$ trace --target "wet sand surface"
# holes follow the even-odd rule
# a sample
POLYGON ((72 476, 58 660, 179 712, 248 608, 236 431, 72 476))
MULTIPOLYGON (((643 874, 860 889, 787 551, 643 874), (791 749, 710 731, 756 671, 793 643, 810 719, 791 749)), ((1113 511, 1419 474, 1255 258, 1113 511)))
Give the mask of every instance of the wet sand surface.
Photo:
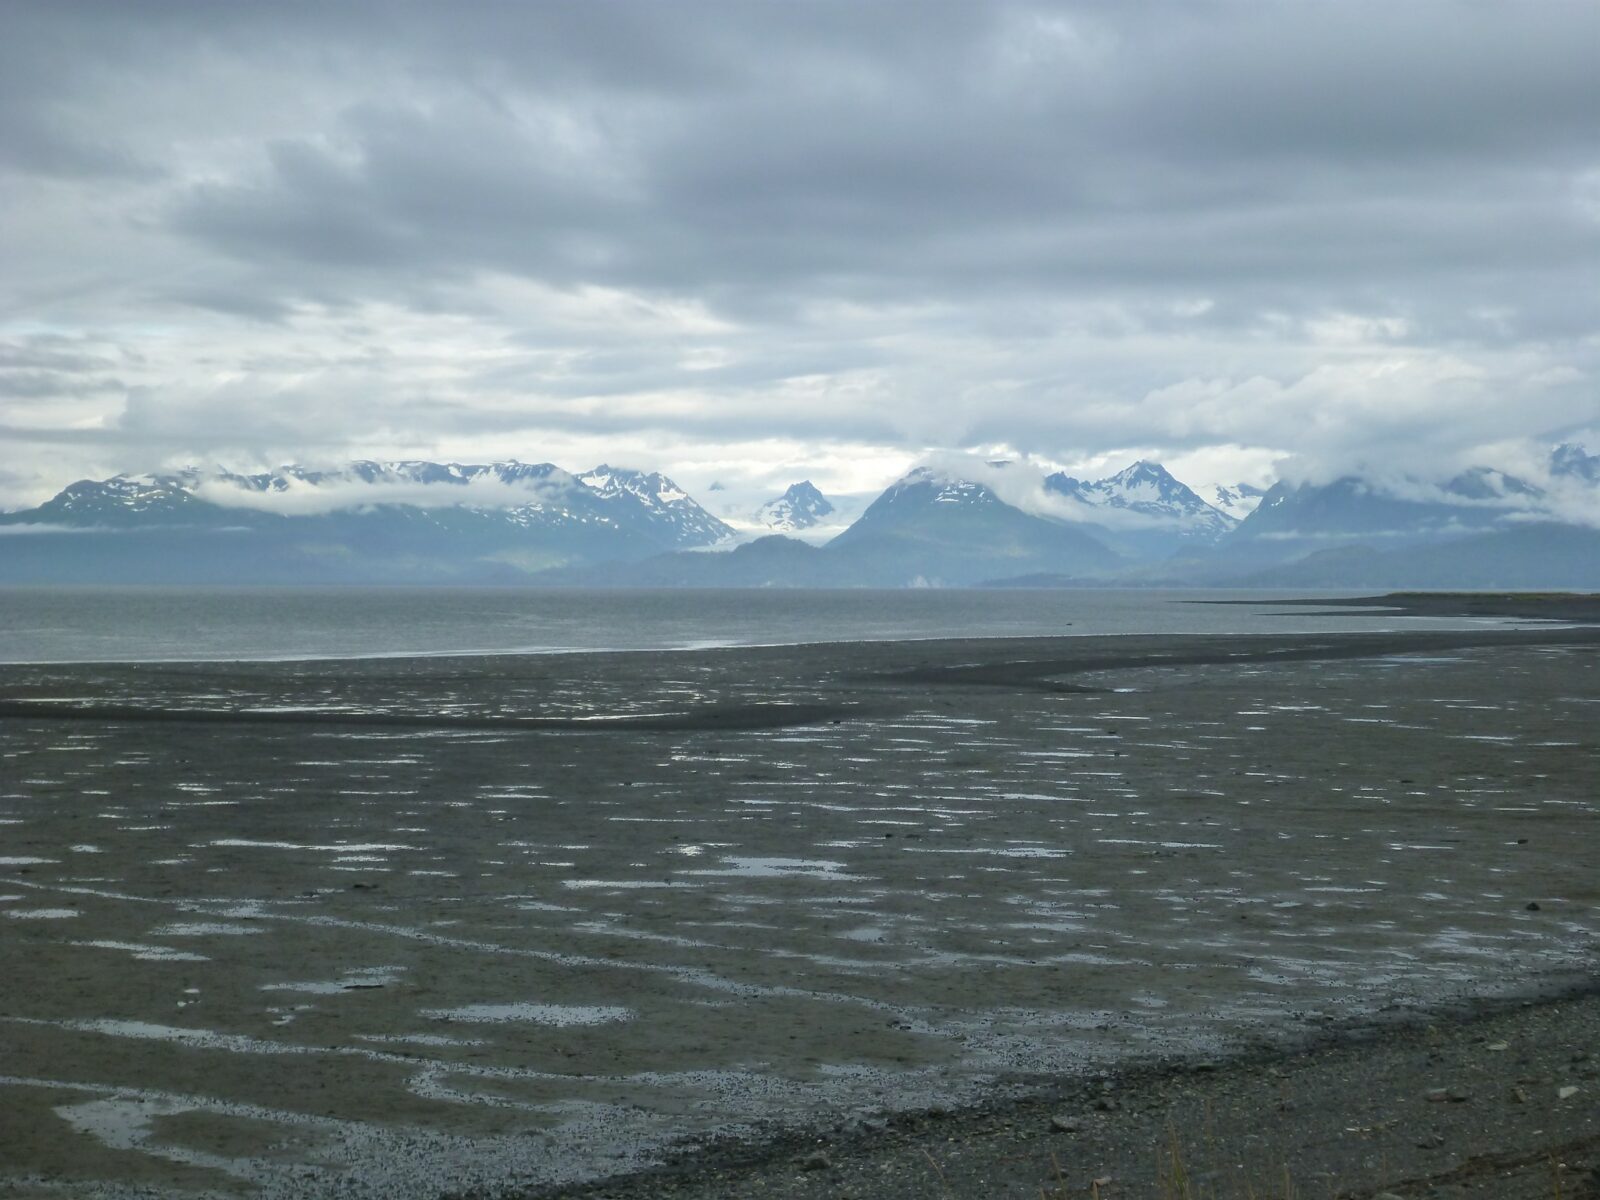
MULTIPOLYGON (((1313 1042, 1329 1029, 1432 1012, 1452 999, 1580 989, 1598 973, 1600 630, 1569 629, 1232 638, 1034 639, 545 657, 301 663, 6 667, 0 677, 0 1183, 18 1195, 496 1195, 627 1173, 736 1134, 758 1142, 783 1130, 878 1129, 902 1112, 986 1107, 1141 1063, 1313 1042)), ((818 1194, 849 1194, 825 1169, 795 1174, 780 1135, 782 1169, 818 1194)), ((709 1175, 702 1194, 757 1194, 709 1175)))

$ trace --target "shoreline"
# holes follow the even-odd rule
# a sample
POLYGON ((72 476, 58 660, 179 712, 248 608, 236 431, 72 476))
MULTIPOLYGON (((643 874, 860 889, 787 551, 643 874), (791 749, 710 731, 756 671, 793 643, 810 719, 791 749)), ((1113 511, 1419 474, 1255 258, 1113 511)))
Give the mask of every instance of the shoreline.
POLYGON ((1426 1009, 1371 1014, 1305 1033, 1290 1045, 1254 1042, 1222 1056, 1186 1055, 1041 1082, 1006 1085, 991 1099, 960 1109, 867 1115, 824 1128, 784 1129, 727 1137, 680 1151, 659 1167, 599 1181, 515 1192, 521 1200, 716 1200, 764 1195, 779 1200, 918 1200, 922 1197, 1178 1197, 1401 1196, 1440 1200, 1493 1186, 1496 1197, 1600 1197, 1600 966, 1589 975, 1534 981, 1528 990, 1500 995, 1462 995, 1426 1009))
MULTIPOLYGON (((0 669, 46 667, 215 667, 290 666, 336 663, 372 663, 440 660, 543 659, 577 656, 643 655, 687 655, 739 651, 827 649, 897 645, 913 646, 960 642, 976 644, 1087 638, 1134 638, 1330 636, 1314 631, 1288 634, 1266 629, 1211 632, 1086 631, 1081 633, 1006 633, 960 636, 941 634, 901 638, 864 637, 837 639, 677 644, 660 646, 588 647, 550 646, 390 651, 352 654, 298 653, 234 657, 30 659, 0 659, 0 669)), ((1600 595, 1573 593, 1443 593, 1392 593, 1303 598, 1295 594, 1224 599, 1177 598, 1173 603, 1220 607, 1280 605, 1296 611, 1323 605, 1332 612, 1293 611, 1272 616, 1364 616, 1376 619, 1402 617, 1561 621, 1583 625, 1600 622, 1600 595)), ((1189 589, 1177 589, 1174 595, 1186 595, 1189 589)))
MULTIPOLYGON (((1316 598, 1284 598, 1275 602, 1296 608, 1325 607, 1331 609, 1376 608, 1385 613, 1416 617, 1477 617, 1566 622, 1590 624, 1600 621, 1600 594, 1562 591, 1476 591, 1456 592, 1400 591, 1370 596, 1347 596, 1316 598)), ((1231 600, 1196 600, 1200 604, 1232 605, 1244 602, 1231 600)))

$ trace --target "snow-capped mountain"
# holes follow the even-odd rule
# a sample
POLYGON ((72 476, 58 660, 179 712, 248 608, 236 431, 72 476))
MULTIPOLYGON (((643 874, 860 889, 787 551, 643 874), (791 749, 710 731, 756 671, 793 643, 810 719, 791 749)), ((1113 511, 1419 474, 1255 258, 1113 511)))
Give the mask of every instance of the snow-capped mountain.
POLYGON ((1109 477, 1095 481, 1081 480, 1060 472, 1049 476, 1043 481, 1046 491, 1073 506, 1067 516, 1086 525, 1101 540, 1127 557, 1145 560, 1163 559, 1215 543, 1235 527, 1237 520, 1209 504, 1159 464, 1142 459, 1109 477))
POLYGON ((455 509, 525 528, 541 525, 606 525, 648 532, 665 548, 706 545, 732 532, 665 476, 602 466, 579 477, 549 463, 529 464, 512 461, 481 464, 358 461, 331 470, 289 465, 272 472, 249 474, 191 469, 164 474, 120 475, 104 481, 78 481, 31 513, 36 517, 70 525, 175 522, 250 522, 253 514, 283 517, 407 507, 429 512, 455 509))
POLYGON ((0 564, 0 576, 19 579, 36 577, 278 581, 315 580, 506 580, 569 564, 643 558, 654 553, 705 546, 731 532, 663 475, 599 468, 583 480, 550 463, 501 462, 485 464, 361 461, 326 470, 293 465, 258 474, 194 470, 78 481, 33 510, 0 515, 0 525, 25 527, 32 536, 6 539, 20 550, 0 564))
POLYGON ((1060 472, 1046 478, 1046 489, 1090 506, 1116 510, 1150 518, 1151 524, 1182 530, 1191 536, 1215 539, 1232 528, 1234 521, 1173 476, 1159 463, 1139 460, 1112 476, 1093 482, 1079 480, 1060 472))
POLYGON ((927 467, 915 469, 885 490, 855 523, 824 547, 829 566, 867 582, 896 584, 937 583, 956 585, 1023 576, 1044 575, 1095 578, 1118 565, 1117 555, 1079 526, 1026 512, 1005 502, 986 484, 927 467))
MULTIPOLYGON (((330 470, 294 465, 256 474, 194 469, 75 482, 35 509, 0 514, 2 582, 359 583, 524 582, 757 586, 960 585, 1021 578, 1029 583, 1135 581, 1288 586, 1600 587, 1600 457, 1566 444, 1526 478, 1481 465, 1444 479, 1353 474, 1325 483, 1279 483, 1239 523, 1150 461, 1097 481, 1030 475, 1024 465, 996 463, 917 468, 885 489, 846 530, 822 546, 773 535, 730 555, 677 554, 730 541, 731 529, 660 474, 600 466, 578 477, 550 463, 353 462, 330 470)), ((856 497, 833 502, 802 482, 762 508, 764 524, 820 543, 855 513, 856 497)), ((1217 490, 1218 502, 1256 499, 1242 487, 1217 490)), ((742 531, 757 525, 748 515, 729 520, 742 531)))
MULTIPOLYGON (((1399 585, 1412 580, 1411 569, 1423 561, 1420 550, 1491 534, 1507 533, 1513 540, 1535 537, 1535 526, 1559 520, 1550 513, 1542 489, 1522 479, 1491 468, 1477 466, 1442 481, 1416 477, 1346 475, 1326 483, 1278 482, 1219 548, 1220 560, 1242 564, 1284 564, 1319 556, 1322 574, 1334 579, 1339 571, 1386 572, 1399 585), (1376 557, 1358 563, 1355 553, 1376 557)), ((1348 574, 1351 584, 1366 585, 1367 575, 1348 574)), ((1437 579, 1444 580, 1455 567, 1438 566, 1437 579)), ((1492 573, 1469 576, 1481 580, 1492 578, 1492 573)))
POLYGON ((1537 483, 1489 466, 1475 466, 1443 480, 1420 475, 1350 474, 1325 483, 1278 483, 1218 549, 1213 562, 1242 583, 1304 587, 1396 587, 1555 588, 1600 586, 1600 459, 1575 446, 1561 446, 1550 457, 1547 476, 1537 483))
POLYGON ((1356 538, 1395 545, 1482 531, 1504 524, 1510 518, 1536 511, 1540 490, 1518 478, 1485 468, 1476 468, 1439 483, 1417 478, 1369 479, 1351 474, 1323 484, 1280 482, 1267 492, 1253 513, 1238 527, 1237 540, 1267 539, 1282 544, 1298 541, 1329 543, 1356 538))
POLYGON ((987 485, 927 467, 917 467, 890 485, 867 509, 851 531, 863 526, 883 525, 917 517, 937 506, 950 506, 950 510, 977 510, 1008 507, 987 485))
POLYGON ((768 501, 757 510, 756 519, 763 526, 776 532, 789 533, 810 529, 820 524, 836 511, 834 504, 809 481, 805 480, 792 485, 780 496, 768 501))
POLYGON ((1217 485, 1210 490, 1207 501, 1212 507, 1237 520, 1242 520, 1257 507, 1268 490, 1251 484, 1242 482, 1231 485, 1217 485))
POLYGON ((675 546, 686 547, 711 545, 733 535, 733 529, 704 509, 670 479, 658 472, 647 473, 601 465, 577 478, 607 501, 635 504, 638 519, 663 533, 675 546))
POLYGON ((12 524, 59 525, 78 528, 96 526, 108 527, 205 519, 207 507, 192 494, 192 479, 185 473, 180 475, 119 475, 103 481, 82 480, 75 482, 37 508, 20 513, 0 514, 0 522, 12 524))

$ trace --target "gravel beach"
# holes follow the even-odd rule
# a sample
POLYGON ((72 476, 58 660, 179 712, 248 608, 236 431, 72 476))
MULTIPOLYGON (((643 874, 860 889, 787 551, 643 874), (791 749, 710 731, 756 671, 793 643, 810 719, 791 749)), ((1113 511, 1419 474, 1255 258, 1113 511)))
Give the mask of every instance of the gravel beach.
POLYGON ((1600 777, 1593 732, 1600 695, 1600 630, 1579 626, 1253 637, 1015 639, 600 655, 342 662, 5 667, 0 688, 0 958, 0 1191, 7 1195, 694 1196, 1284 1195, 1401 1194, 1583 1195, 1593 1185, 1600 777))
POLYGON ((537 1194, 599 1200, 762 1196, 794 1200, 950 1197, 1351 1197, 1449 1198, 1488 1195, 1519 1200, 1600 1197, 1600 996, 1593 985, 1513 1002, 1451 1005, 1403 1022, 1357 1022, 1326 1031, 1292 1052, 1277 1048, 1091 1076, 1020 1099, 958 1111, 886 1116, 756 1145, 735 1143, 626 1181, 537 1194))

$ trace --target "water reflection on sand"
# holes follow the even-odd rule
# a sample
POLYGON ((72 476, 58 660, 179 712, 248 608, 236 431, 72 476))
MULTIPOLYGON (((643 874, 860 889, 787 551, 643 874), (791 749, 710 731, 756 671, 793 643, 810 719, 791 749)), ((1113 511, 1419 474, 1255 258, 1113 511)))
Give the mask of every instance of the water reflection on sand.
POLYGON ((523 677, 498 664, 366 664, 349 680, 292 668, 44 668, 12 679, 49 695, 98 695, 129 704, 326 712, 659 713, 690 704, 834 704, 837 714, 797 727, 515 733, 306 723, 7 720, 0 729, 8 770, 0 810, 0 944, 9 978, 0 1018, 0 1110, 38 1134, 4 1152, 0 1175, 50 1169, 88 1180, 119 1169, 85 1145, 158 1161, 163 1190, 204 1189, 223 1177, 284 1196, 340 1180, 370 1195, 426 1195, 476 1179, 553 1179, 625 1168, 672 1139, 760 1119, 800 1120, 867 1107, 961 1101, 999 1079, 1292 1034, 1310 1024, 1592 966, 1600 909, 1588 846, 1600 793, 1588 704, 1600 691, 1600 661, 1587 647, 1467 648, 1408 656, 1106 669, 1072 677, 1079 690, 860 681, 860 648, 677 657, 662 685, 650 655, 538 663, 523 677))

